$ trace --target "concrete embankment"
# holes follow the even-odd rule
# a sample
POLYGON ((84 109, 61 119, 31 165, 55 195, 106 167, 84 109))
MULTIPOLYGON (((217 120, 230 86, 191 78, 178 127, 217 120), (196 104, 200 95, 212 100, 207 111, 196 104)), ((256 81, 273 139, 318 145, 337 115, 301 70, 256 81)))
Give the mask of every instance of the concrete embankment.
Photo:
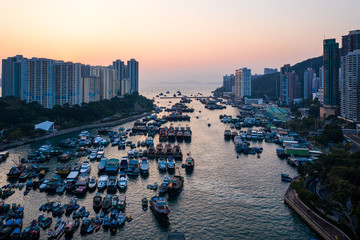
POLYGON ((25 140, 27 141, 20 141, 0 146, 0 151, 7 149, 16 147, 35 142, 44 140, 63 135, 78 131, 80 131, 93 128, 108 127, 119 125, 131 121, 151 115, 151 113, 146 112, 148 113, 144 113, 137 115, 114 121, 110 122, 100 123, 89 124, 76 127, 62 130, 51 133, 41 137, 25 140))
POLYGON ((287 191, 284 196, 284 202, 292 209, 322 238, 326 240, 349 240, 352 239, 343 232, 335 226, 318 215, 309 208, 299 199, 295 190, 290 188, 287 191))

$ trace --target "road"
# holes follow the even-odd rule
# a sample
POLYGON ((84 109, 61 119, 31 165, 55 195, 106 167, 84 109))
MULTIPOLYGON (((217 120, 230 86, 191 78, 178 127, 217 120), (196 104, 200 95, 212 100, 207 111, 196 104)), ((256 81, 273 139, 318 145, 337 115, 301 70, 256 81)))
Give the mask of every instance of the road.
POLYGON ((360 137, 355 134, 345 133, 344 136, 345 138, 350 139, 353 143, 353 145, 350 150, 352 154, 353 153, 359 151, 360 151, 360 137))

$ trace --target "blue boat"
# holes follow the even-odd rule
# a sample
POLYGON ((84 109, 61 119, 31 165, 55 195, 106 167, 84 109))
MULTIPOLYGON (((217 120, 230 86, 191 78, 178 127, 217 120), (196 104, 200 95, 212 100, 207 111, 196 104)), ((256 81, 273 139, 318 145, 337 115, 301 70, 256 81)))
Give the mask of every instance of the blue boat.
POLYGON ((14 222, 14 220, 13 219, 9 219, 9 221, 8 219, 4 225, 6 227, 12 226, 14 222))
POLYGON ((11 234, 11 236, 10 234, 11 239, 20 239, 21 231, 21 229, 19 228, 15 228, 11 234))
POLYGON ((108 215, 105 215, 103 219, 103 226, 104 228, 108 228, 110 225, 110 219, 108 215))
POLYGON ((139 164, 138 160, 130 160, 128 166, 127 174, 131 176, 138 176, 139 174, 139 164))
POLYGON ((117 173, 119 170, 119 159, 112 158, 114 159, 109 159, 106 164, 105 171, 106 173, 111 174, 117 174, 117 173))
POLYGON ((14 221, 12 226, 14 227, 18 227, 21 228, 22 226, 22 220, 23 219, 19 218, 14 221))
POLYGON ((111 233, 112 232, 116 232, 117 230, 118 222, 117 224, 117 219, 112 219, 110 222, 109 226, 110 228, 111 233))

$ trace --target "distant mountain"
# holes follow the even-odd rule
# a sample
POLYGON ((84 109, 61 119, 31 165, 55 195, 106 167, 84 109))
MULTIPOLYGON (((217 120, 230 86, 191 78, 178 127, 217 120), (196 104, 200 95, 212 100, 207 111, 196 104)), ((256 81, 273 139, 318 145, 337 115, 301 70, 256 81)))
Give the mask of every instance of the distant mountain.
POLYGON ((205 85, 203 84, 210 85, 217 85, 220 83, 218 82, 209 82, 193 81, 189 80, 187 81, 166 81, 160 82, 160 84, 165 85, 205 85))
MULTIPOLYGON (((276 93, 276 82, 280 77, 280 73, 275 73, 273 74, 264 75, 262 76, 257 78, 252 81, 252 96, 255 97, 263 97, 265 94, 270 97, 275 97, 276 93)), ((319 76, 319 69, 323 64, 323 58, 324 57, 320 56, 319 57, 308 59, 302 62, 296 64, 291 67, 291 70, 294 70, 299 77, 299 82, 300 80, 302 88, 301 92, 303 93, 304 77, 304 71, 308 68, 313 68, 316 72, 317 76, 319 76)))

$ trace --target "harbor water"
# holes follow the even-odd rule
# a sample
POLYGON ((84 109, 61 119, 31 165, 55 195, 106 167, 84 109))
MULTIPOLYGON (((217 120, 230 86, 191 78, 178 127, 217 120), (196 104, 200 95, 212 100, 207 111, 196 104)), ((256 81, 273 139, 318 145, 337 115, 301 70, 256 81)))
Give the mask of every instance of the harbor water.
MULTIPOLYGON (((285 160, 280 160, 276 154, 277 144, 257 141, 251 142, 252 146, 260 146, 264 148, 259 158, 255 155, 236 154, 233 141, 224 141, 224 134, 225 126, 219 119, 219 114, 225 114, 235 116, 239 114, 239 110, 228 106, 223 110, 208 110, 199 101, 193 100, 188 106, 194 107, 195 111, 187 114, 192 117, 190 122, 174 122, 174 126, 188 124, 192 130, 192 143, 180 142, 185 161, 186 153, 191 152, 191 156, 195 159, 195 168, 191 174, 187 174, 181 167, 181 161, 176 162, 180 169, 185 181, 183 190, 175 196, 166 197, 169 203, 170 212, 168 220, 160 220, 152 214, 151 210, 143 211, 141 205, 141 200, 144 196, 149 199, 157 193, 147 188, 147 184, 161 183, 165 174, 158 171, 156 160, 150 160, 150 174, 146 177, 129 178, 126 193, 126 214, 130 214, 134 221, 128 222, 117 231, 116 238, 123 239, 165 239, 169 232, 177 231, 185 233, 187 239, 291 239, 295 240, 317 238, 316 234, 289 208, 284 204, 283 196, 290 183, 281 182, 280 173, 286 173, 293 177, 296 173, 296 169, 288 165, 285 160)), ((16 190, 15 194, 6 199, 5 203, 17 203, 25 206, 23 230, 33 219, 37 219, 40 206, 48 201, 59 201, 63 204, 68 203, 72 195, 47 194, 38 190, 32 190, 28 195, 24 196, 22 191, 16 190)), ((6 174, 19 158, 24 157, 44 144, 56 145, 61 139, 78 136, 78 132, 8 150, 11 156, 4 162, 0 163, 0 186, 4 185, 9 183, 6 174)), ((205 96, 210 94, 209 87, 196 87, 181 88, 173 86, 165 89, 155 88, 143 91, 144 96, 150 98, 169 89, 171 97, 178 89, 188 96, 201 92, 205 96)), ((89 235, 81 236, 79 230, 74 234, 73 239, 110 239, 114 237, 110 232, 101 230, 89 235)), ((95 216, 92 206, 96 192, 88 193, 84 197, 78 199, 79 206, 85 206, 90 212, 90 218, 95 216)), ((110 158, 120 158, 127 155, 127 150, 120 150, 109 145, 105 150, 105 157, 110 158)), ((53 175, 59 163, 55 158, 44 164, 51 169, 47 174, 46 179, 53 175)), ((155 99, 159 106, 169 107, 180 99, 155 99)), ((99 162, 92 161, 91 176, 98 176, 97 166, 99 162)), ((145 136, 134 136, 128 138, 134 142, 145 140, 145 136)), ((119 126, 112 127, 115 131, 120 127, 131 128, 134 122, 130 122, 119 126)), ((81 162, 87 158, 85 157, 70 160, 71 163, 81 162)), ((47 232, 42 231, 40 239, 46 239, 47 232)), ((158 142, 158 134, 154 140, 155 146, 158 142)), ((91 128, 90 133, 96 134, 96 130, 91 128)), ((65 220, 72 221, 71 215, 69 219, 63 216, 65 220)))

